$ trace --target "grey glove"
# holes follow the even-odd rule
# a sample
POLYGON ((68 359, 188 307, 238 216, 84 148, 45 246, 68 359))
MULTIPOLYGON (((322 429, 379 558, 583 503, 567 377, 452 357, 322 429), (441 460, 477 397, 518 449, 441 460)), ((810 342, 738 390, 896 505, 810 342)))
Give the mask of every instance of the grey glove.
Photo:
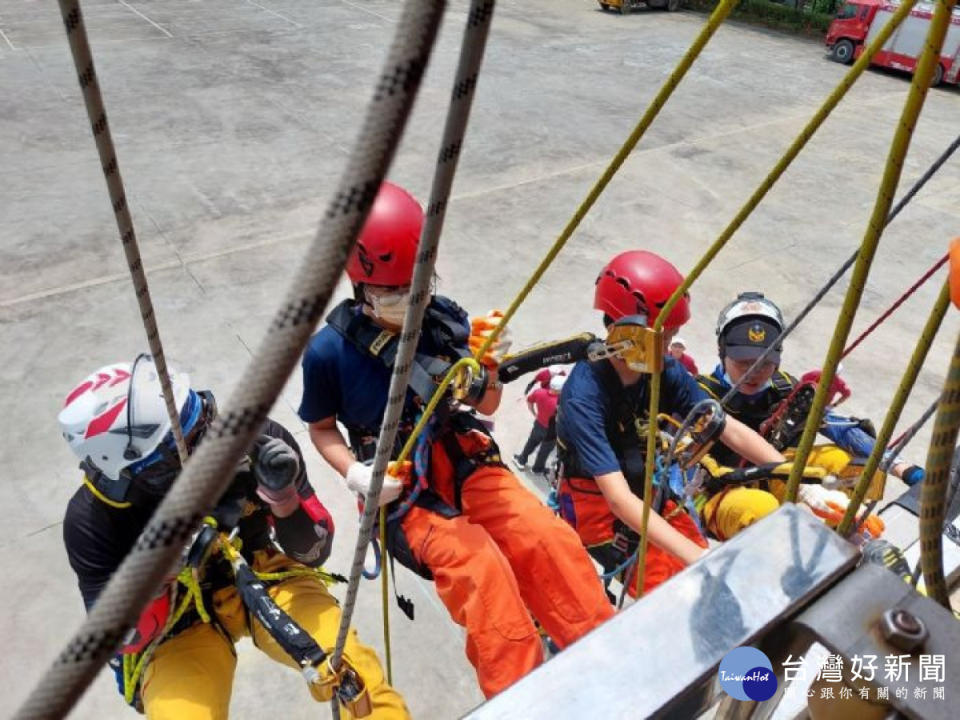
POLYGON ((295 450, 280 438, 265 435, 261 435, 256 442, 257 450, 256 461, 253 467, 253 472, 258 484, 269 493, 275 493, 285 489, 293 484, 298 474, 300 465, 299 457, 295 450))

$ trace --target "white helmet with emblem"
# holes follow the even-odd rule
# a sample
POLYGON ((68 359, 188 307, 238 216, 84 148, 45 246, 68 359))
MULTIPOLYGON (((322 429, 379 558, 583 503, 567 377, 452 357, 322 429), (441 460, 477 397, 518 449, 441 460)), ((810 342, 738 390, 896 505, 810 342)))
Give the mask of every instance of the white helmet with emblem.
POLYGON ((782 332, 784 325, 784 319, 779 307, 759 292, 751 291, 739 294, 737 298, 723 309, 718 318, 716 332, 718 337, 722 336, 727 329, 734 323, 745 318, 753 317, 766 319, 773 322, 778 327, 778 332, 782 332))
POLYGON ((778 342, 784 327, 784 320, 779 307, 759 292, 743 292, 719 314, 717 325, 718 349, 721 359, 729 357, 736 361, 754 360, 763 355, 771 362, 779 365, 783 342, 778 342))

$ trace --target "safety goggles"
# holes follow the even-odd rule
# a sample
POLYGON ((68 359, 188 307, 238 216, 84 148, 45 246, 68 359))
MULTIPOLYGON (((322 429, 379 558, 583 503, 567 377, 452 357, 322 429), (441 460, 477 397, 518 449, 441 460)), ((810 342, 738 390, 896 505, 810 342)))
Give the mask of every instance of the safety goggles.
MULTIPOLYGON (((169 489, 182 469, 181 463, 172 431, 164 439, 155 452, 157 459, 145 465, 136 464, 125 469, 121 473, 131 480, 136 480, 141 487, 155 494, 163 494, 169 489)), ((217 414, 217 405, 214 395, 208 390, 196 391, 202 406, 197 420, 184 436, 184 440, 188 454, 192 454, 206 433, 217 414)))

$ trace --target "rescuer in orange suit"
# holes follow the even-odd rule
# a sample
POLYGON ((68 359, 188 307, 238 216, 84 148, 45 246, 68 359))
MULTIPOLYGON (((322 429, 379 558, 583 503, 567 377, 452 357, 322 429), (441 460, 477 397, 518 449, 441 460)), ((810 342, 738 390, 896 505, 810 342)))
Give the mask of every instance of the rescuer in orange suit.
MULTIPOLYGON (((576 533, 528 491, 502 463, 498 447, 475 411, 488 415, 497 409, 502 395, 496 369, 508 343, 498 342, 483 359, 484 369, 471 385, 463 404, 445 398, 416 447, 413 463, 389 467, 378 502, 388 508, 388 549, 397 561, 432 581, 454 621, 467 629, 466 653, 477 673, 481 689, 488 698, 516 681, 543 661, 542 644, 531 613, 561 649, 613 615, 595 570, 576 533)), ((310 342, 302 360, 304 389, 299 415, 309 426, 310 437, 323 458, 344 478, 349 489, 364 496, 371 483, 371 461, 387 401, 391 371, 411 285, 416 253, 424 217, 419 203, 403 189, 386 181, 381 187, 346 268, 356 296, 336 307, 310 342), (339 432, 337 421, 347 428, 350 442, 339 432)), ((410 433, 420 411, 451 364, 478 346, 497 320, 490 316, 469 322, 466 312, 450 299, 434 295, 426 309, 394 455, 410 433)))

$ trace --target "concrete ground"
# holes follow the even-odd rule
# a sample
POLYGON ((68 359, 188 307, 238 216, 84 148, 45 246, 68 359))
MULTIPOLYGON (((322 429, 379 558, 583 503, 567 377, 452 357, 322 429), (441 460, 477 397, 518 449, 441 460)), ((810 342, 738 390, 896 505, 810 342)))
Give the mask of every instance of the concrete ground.
MULTIPOLYGON (((346 161, 400 7, 389 0, 208 0, 88 0, 83 4, 167 353, 202 386, 226 398, 264 330, 346 161)), ((0 1, 0 219, 0 468, 2 570, 0 714, 12 713, 82 619, 82 605, 62 547, 60 527, 65 504, 80 482, 75 459, 59 436, 55 416, 72 384, 101 364, 131 359, 146 346, 58 12, 54 3, 0 1)), ((500 2, 438 260, 440 289, 476 312, 507 305, 589 189, 705 19, 701 14, 642 12, 624 17, 602 13, 588 0, 500 2)), ((663 253, 683 271, 690 269, 846 70, 826 60, 820 44, 733 24, 722 29, 518 315, 511 329, 519 346, 600 326, 590 300, 596 271, 617 251, 643 247, 663 253)), ((792 316, 862 239, 887 151, 909 84, 900 74, 868 71, 785 177, 693 288, 694 318, 682 332, 702 370, 715 363, 713 327, 719 309, 742 289, 763 290, 792 316)), ((392 612, 395 682, 417 717, 455 717, 481 701, 459 632, 429 587, 403 570, 397 584, 418 606, 415 624, 392 612)), ((947 165, 884 235, 853 331, 862 329, 941 255, 960 224, 960 160, 947 165)), ((880 421, 937 291, 931 282, 845 362, 844 375, 856 392, 849 408, 880 421)), ((426 198, 467 2, 454 0, 391 178, 426 198)), ((234 715, 316 716, 297 675, 274 667, 244 640, 234 688, 234 715)), ((337 518, 338 542, 330 568, 345 569, 357 523, 352 499, 317 457, 296 415, 302 379, 295 373, 273 412, 304 443, 312 480, 337 518)), ((960 96, 954 88, 931 91, 904 168, 903 184, 911 183, 956 135, 960 96)), ((800 373, 822 362, 842 297, 838 288, 786 344, 785 368, 800 373)), ((904 414, 904 427, 937 396, 960 324, 951 311, 904 414)), ((517 382, 496 418, 498 439, 509 454, 520 447, 530 424, 517 382)), ((120 717, 125 712, 105 672, 72 715, 78 718, 120 717)), ((364 639, 381 649, 378 586, 364 584, 355 622, 364 639)), ((907 451, 911 460, 925 459, 928 428, 907 451)))

